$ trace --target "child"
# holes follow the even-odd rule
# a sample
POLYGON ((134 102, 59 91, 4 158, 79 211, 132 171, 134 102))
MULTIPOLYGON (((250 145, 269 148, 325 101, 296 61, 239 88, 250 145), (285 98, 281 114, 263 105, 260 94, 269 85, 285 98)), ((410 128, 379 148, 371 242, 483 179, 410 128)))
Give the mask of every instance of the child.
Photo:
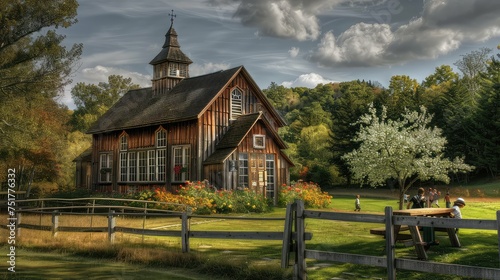
POLYGON ((461 212, 461 208, 462 208, 466 205, 464 199, 460 198, 456 198, 458 199, 454 202, 453 210, 451 214, 452 214, 452 217, 459 219, 463 218, 462 217, 461 212))
POLYGON ((360 194, 356 195, 355 204, 355 210, 353 211, 358 211, 358 213, 361 209, 360 204, 360 195, 358 195, 360 194))
POLYGON ((451 208, 451 201, 449 192, 447 192, 444 198, 446 206, 446 208, 451 208))
MULTIPOLYGON (((454 202, 454 206, 452 207, 453 211, 452 211, 451 215, 453 218, 460 219, 462 218, 461 209, 462 208, 466 205, 464 199, 460 198, 456 198, 458 199, 454 202)), ((458 233, 459 229, 457 228, 456 227, 455 232, 458 233)))
POLYGON ((413 196, 409 201, 407 205, 407 210, 408 208, 409 210, 411 205, 411 209, 419 208, 424 208, 425 198, 424 194, 425 190, 423 188, 419 188, 417 192, 417 195, 413 196))

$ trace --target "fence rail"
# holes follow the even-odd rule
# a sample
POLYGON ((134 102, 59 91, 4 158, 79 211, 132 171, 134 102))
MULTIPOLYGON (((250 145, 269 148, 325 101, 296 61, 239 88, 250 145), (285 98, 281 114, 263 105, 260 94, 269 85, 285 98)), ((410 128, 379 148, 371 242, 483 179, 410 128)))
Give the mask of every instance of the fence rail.
MULTIPOLYGON (((16 229, 18 231, 22 228, 45 231, 51 231, 54 236, 59 232, 107 232, 109 241, 113 243, 117 232, 146 236, 168 236, 181 238, 182 252, 189 252, 189 238, 198 238, 243 239, 258 240, 282 240, 281 266, 285 268, 290 266, 290 254, 294 253, 294 279, 307 279, 306 258, 319 260, 387 268, 387 279, 396 279, 396 270, 400 269, 430 273, 448 274, 467 277, 477 277, 485 279, 500 279, 500 269, 493 268, 450 264, 426 261, 396 258, 395 246, 394 226, 402 225, 447 228, 462 228, 492 230, 496 230, 500 247, 500 211, 497 211, 497 220, 454 219, 400 216, 393 214, 391 207, 386 207, 384 214, 365 214, 311 210, 305 210, 303 202, 299 200, 287 206, 285 218, 266 218, 223 216, 211 216, 191 215, 187 206, 185 211, 180 212, 151 209, 144 207, 128 207, 113 205, 96 205, 95 199, 92 204, 87 204, 88 213, 74 212, 60 212, 60 210, 69 210, 68 205, 56 209, 39 205, 32 208, 18 209, 16 229), (385 256, 375 256, 327 251, 310 250, 306 248, 306 241, 313 239, 312 234, 305 231, 306 219, 319 219, 354 222, 384 224, 386 229, 385 256), (269 221, 284 220, 284 231, 267 231, 263 232, 255 231, 192 231, 190 227, 191 218, 200 218, 208 219, 235 219, 253 221, 269 221), (178 217, 181 221, 181 230, 164 230, 152 229, 140 228, 121 227, 116 225, 116 216, 155 217, 178 217), (68 215, 81 215, 98 216, 107 216, 108 225, 99 227, 79 227, 59 226, 59 218, 61 214, 68 215), (22 223, 22 213, 52 214, 52 222, 50 226, 22 223), (93 213, 96 206, 110 210, 105 213, 93 213)), ((80 211, 83 205, 75 206, 80 211)), ((152 202, 136 201, 146 203, 152 202)))
POLYGON ((399 258, 395 257, 395 246, 394 225, 403 225, 448 228, 464 228, 475 229, 496 230, 499 242, 499 259, 500 257, 500 211, 497 211, 497 220, 491 220, 454 219, 423 217, 410 217, 394 215, 391 207, 385 207, 385 215, 342 213, 322 211, 304 210, 304 206, 303 201, 296 201, 293 205, 289 205, 291 212, 286 214, 296 218, 296 231, 298 236, 302 236, 298 232, 304 232, 305 219, 321 219, 356 222, 371 223, 381 223, 385 225, 386 231, 386 241, 385 248, 386 256, 382 257, 356 254, 352 254, 324 251, 310 250, 306 249, 305 239, 298 238, 296 247, 299 251, 294 266, 294 279, 307 279, 305 258, 326 261, 331 261, 343 263, 348 263, 387 268, 387 275, 388 279, 396 279, 396 270, 398 269, 445 274, 486 279, 500 279, 500 269, 494 268, 441 263, 428 261, 414 260, 399 258))

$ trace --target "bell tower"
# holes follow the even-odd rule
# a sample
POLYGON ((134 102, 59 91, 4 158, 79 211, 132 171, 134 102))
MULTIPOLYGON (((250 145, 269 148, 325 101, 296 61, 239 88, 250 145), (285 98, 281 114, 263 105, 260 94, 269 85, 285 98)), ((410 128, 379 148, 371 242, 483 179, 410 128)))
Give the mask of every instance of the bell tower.
POLYGON ((178 82, 185 78, 189 77, 189 65, 193 62, 180 50, 180 46, 177 39, 178 36, 173 27, 174 18, 177 16, 173 12, 169 15, 171 18, 171 24, 169 29, 165 36, 166 37, 165 42, 160 52, 150 63, 153 67, 152 89, 154 94, 164 94, 174 87, 178 82))

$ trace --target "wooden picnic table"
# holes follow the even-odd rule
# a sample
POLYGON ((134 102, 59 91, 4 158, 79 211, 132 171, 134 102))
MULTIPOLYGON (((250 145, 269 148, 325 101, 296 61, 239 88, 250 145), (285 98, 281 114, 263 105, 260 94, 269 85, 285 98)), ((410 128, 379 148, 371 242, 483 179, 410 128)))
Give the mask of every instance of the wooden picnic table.
MULTIPOLYGON (((453 210, 452 208, 416 208, 418 209, 394 210, 392 215, 407 216, 435 217, 450 217, 453 210)), ((423 260, 427 260, 428 258, 426 250, 431 244, 427 244, 423 239, 418 226, 412 225, 408 225, 409 230, 413 241, 418 258, 423 260)), ((453 247, 461 247, 458 237, 454 228, 445 228, 441 229, 447 232, 448 236, 453 247)), ((395 227, 396 237, 399 232, 401 225, 395 227)), ((435 228, 431 228, 433 235, 435 228)))

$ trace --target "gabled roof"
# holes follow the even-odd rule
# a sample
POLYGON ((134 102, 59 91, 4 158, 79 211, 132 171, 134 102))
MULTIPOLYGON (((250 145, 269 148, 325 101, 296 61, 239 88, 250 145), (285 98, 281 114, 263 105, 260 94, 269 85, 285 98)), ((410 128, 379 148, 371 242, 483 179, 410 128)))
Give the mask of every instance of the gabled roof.
POLYGON ((232 123, 226 133, 216 146, 215 152, 206 159, 203 164, 207 165, 210 164, 219 164, 223 162, 233 153, 250 131, 255 124, 259 121, 262 121, 270 133, 272 133, 273 137, 280 149, 286 148, 286 144, 282 140, 275 132, 274 129, 270 129, 270 124, 266 121, 261 112, 255 113, 241 116, 232 123))
POLYGON ((98 120, 87 132, 92 134, 159 124, 196 119, 218 95, 242 68, 242 66, 205 75, 184 79, 177 84, 172 90, 164 94, 153 94, 152 88, 146 88, 129 91, 102 116, 98 120))

